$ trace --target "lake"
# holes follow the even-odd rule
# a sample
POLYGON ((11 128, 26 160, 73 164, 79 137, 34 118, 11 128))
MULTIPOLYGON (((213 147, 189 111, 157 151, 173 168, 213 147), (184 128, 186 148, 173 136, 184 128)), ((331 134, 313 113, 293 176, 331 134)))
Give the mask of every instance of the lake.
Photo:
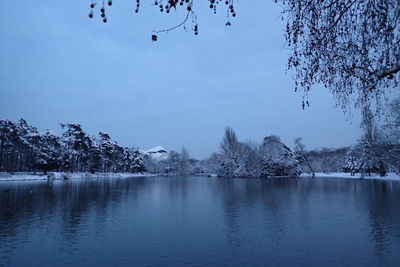
POLYGON ((146 178, 103 179, 78 179, 48 183, 44 181, 28 182, 0 182, 0 266, 295 266, 400 266, 400 183, 395 181, 323 178, 239 179, 195 177, 150 177, 146 178))

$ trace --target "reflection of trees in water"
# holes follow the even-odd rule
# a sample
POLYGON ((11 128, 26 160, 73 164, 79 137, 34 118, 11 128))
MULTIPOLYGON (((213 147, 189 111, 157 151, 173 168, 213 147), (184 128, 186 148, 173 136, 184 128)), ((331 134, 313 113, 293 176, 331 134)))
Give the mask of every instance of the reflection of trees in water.
POLYGON ((226 202, 225 211, 226 212, 225 216, 227 228, 227 232, 226 232, 229 244, 232 249, 233 253, 235 253, 236 249, 240 248, 240 241, 241 239, 239 235, 240 233, 240 224, 238 216, 238 207, 232 202, 226 202))
POLYGON ((400 235, 400 184, 392 181, 363 181, 362 186, 366 189, 363 190, 366 201, 362 201, 365 203, 371 227, 370 238, 375 242, 374 253, 379 256, 383 256, 389 252, 388 249, 395 238, 399 243, 400 235))
MULTIPOLYGON (((189 186, 193 186, 196 182, 196 179, 189 179, 186 177, 168 177, 170 178, 166 178, 168 183, 168 192, 170 197, 173 198, 177 198, 186 199, 188 192, 189 186)), ((201 177, 197 179, 202 179, 201 177)))
POLYGON ((235 248, 239 248, 249 227, 260 227, 260 225, 251 225, 255 222, 264 222, 264 228, 259 230, 268 232, 268 236, 272 245, 277 244, 285 237, 285 233, 288 227, 293 227, 294 222, 308 224, 309 215, 310 201, 320 200, 314 194, 320 194, 321 199, 332 201, 341 200, 345 203, 350 200, 365 213, 371 226, 371 237, 375 245, 375 254, 382 255, 390 245, 393 239, 400 239, 400 183, 386 181, 346 179, 277 179, 218 179, 215 193, 222 194, 227 232, 227 238, 230 246, 235 253, 235 248), (241 209, 241 205, 253 210, 252 215, 257 216, 263 216, 263 220, 252 220, 252 218, 245 218, 241 209), (301 217, 301 221, 292 222, 289 216, 293 213, 295 208, 297 213, 301 217), (359 196, 365 200, 358 201, 359 196))
MULTIPOLYGON (((0 241, 8 237, 12 237, 16 236, 18 232, 17 229, 20 224, 17 223, 20 218, 23 217, 21 213, 25 213, 26 215, 31 214, 34 205, 32 202, 33 197, 30 190, 22 191, 16 190, 18 191, 13 190, 15 186, 11 190, 9 186, 4 188, 0 186, 0 226, 0 241)), ((26 220, 29 221, 29 216, 26 220)))
POLYGON ((82 228, 88 225, 87 217, 90 216, 90 225, 96 228, 96 233, 101 233, 111 212, 123 203, 136 203, 139 196, 153 192, 164 197, 172 199, 176 198, 181 200, 186 198, 189 193, 188 188, 194 189, 193 183, 201 182, 200 178, 191 179, 162 177, 164 178, 103 179, 85 179, 49 182, 42 181, 38 182, 20 182, 0 183, 0 242, 7 244, 24 229, 33 229, 52 222, 56 227, 60 227, 60 232, 66 241, 71 242, 78 237, 82 228))
MULTIPOLYGON (((307 226, 311 225, 309 219, 315 217, 310 212, 312 201, 320 201, 324 205, 340 200, 345 204, 355 205, 368 218, 371 229, 371 238, 375 245, 375 254, 384 256, 394 239, 400 242, 400 183, 368 180, 318 179, 305 178, 277 179, 238 179, 220 178, 212 179, 196 177, 188 178, 166 178, 100 179, 57 181, 52 184, 44 182, 0 183, 0 244, 12 244, 21 233, 32 231, 44 224, 49 223, 61 230, 61 234, 66 246, 76 241, 83 227, 96 227, 95 232, 100 234, 106 226, 107 218, 112 215, 114 210, 124 203, 135 205, 139 197, 157 193, 163 200, 174 201, 189 205, 187 199, 201 200, 200 194, 212 194, 203 198, 218 204, 221 199, 228 243, 233 253, 240 252, 248 238, 269 238, 268 242, 273 246, 282 242, 297 223, 301 223, 307 226), (90 217, 90 225, 86 218, 90 217)), ((7 248, 0 248, 0 254, 8 255, 7 248)))
POLYGON ((217 181, 218 188, 216 193, 222 193, 224 200, 223 202, 224 206, 226 226, 227 227, 226 231, 228 243, 231 248, 234 254, 240 246, 240 224, 239 220, 238 215, 239 204, 243 201, 243 196, 241 192, 242 181, 237 179, 230 179, 222 178, 217 181))
POLYGON ((269 179, 265 180, 257 179, 239 179, 221 178, 217 183, 217 193, 222 194, 223 200, 223 207, 225 212, 226 230, 228 242, 234 253, 241 245, 241 241, 245 240, 245 237, 249 230, 249 227, 254 227, 256 231, 267 231, 272 243, 278 243, 283 237, 285 225, 287 224, 287 209, 293 201, 290 191, 296 190, 298 183, 298 179, 269 179), (244 211, 249 212, 244 215, 244 211))
POLYGON ((46 223, 52 223, 48 220, 60 220, 62 225, 61 232, 66 238, 70 240, 76 237, 78 233, 83 220, 91 213, 91 220, 94 220, 94 225, 99 226, 104 225, 111 205, 119 205, 123 199, 135 200, 142 187, 146 186, 144 178, 135 178, 133 179, 112 179, 80 180, 58 181, 53 183, 39 182, 29 183, 4 183, 0 184, 0 228, 0 242, 4 239, 8 239, 18 234, 20 228, 26 229, 37 227, 46 223))
POLYGON ((328 197, 331 195, 338 197, 338 193, 342 197, 349 197, 348 200, 356 201, 356 205, 359 207, 369 220, 371 228, 371 238, 374 243, 374 253, 382 257, 389 247, 394 237, 400 239, 400 183, 392 181, 366 180, 352 179, 339 179, 333 178, 331 179, 318 179, 317 181, 309 183, 310 191, 316 187, 321 186, 323 191, 324 197, 328 197))
POLYGON ((390 246, 393 239, 400 239, 400 183, 392 181, 366 180, 352 179, 339 179, 333 178, 331 179, 319 179, 315 182, 309 183, 310 191, 316 187, 321 186, 323 191, 324 197, 328 197, 332 195, 336 197, 345 197, 349 200, 356 201, 355 203, 368 218, 371 229, 370 237, 374 243, 374 253, 382 257, 390 246))

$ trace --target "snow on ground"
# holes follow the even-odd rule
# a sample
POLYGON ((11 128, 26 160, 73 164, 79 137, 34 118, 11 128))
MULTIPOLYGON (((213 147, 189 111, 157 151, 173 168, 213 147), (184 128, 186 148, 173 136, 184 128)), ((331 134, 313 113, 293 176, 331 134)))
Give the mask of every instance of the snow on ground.
MULTIPOLYGON (((93 174, 89 173, 76 173, 54 172, 48 173, 48 175, 40 174, 18 173, 12 174, 0 172, 0 181, 20 181, 43 180, 52 179, 57 180, 61 180, 65 179, 64 176, 68 179, 75 179, 98 178, 118 178, 141 177, 146 177, 157 176, 156 174, 142 173, 144 174, 130 173, 97 173, 93 174)), ((359 173, 352 177, 350 173, 338 172, 336 173, 315 173, 315 177, 324 177, 339 178, 358 179, 362 177, 359 173)), ((364 179, 392 180, 400 181, 400 177, 395 173, 388 173, 386 176, 382 177, 373 173, 371 176, 365 175, 364 179)), ((302 174, 301 177, 311 177, 311 174, 302 174)), ((216 177, 216 175, 209 175, 209 177, 216 177)))
MULTIPOLYGON (((354 177, 353 175, 352 177, 350 173, 339 172, 335 172, 337 173, 315 173, 315 177, 323 177, 342 178, 346 178, 355 179, 362 178, 361 175, 362 174, 357 173, 354 177)), ((364 179, 370 179, 389 180, 399 180, 400 182, 400 176, 399 176, 395 173, 387 173, 387 175, 382 177, 376 174, 371 174, 371 176, 366 175, 365 174, 364 179)), ((300 176, 305 177, 311 177, 311 174, 303 174, 300 176)))
POLYGON ((145 177, 154 176, 154 174, 142 173, 144 174, 132 173, 97 173, 93 174, 89 173, 73 173, 57 172, 53 172, 46 175, 42 174, 16 173, 14 174, 4 173, 0 173, 0 181, 21 181, 38 180, 42 180, 53 179, 55 180, 72 179, 99 178, 117 178, 140 177, 145 177))

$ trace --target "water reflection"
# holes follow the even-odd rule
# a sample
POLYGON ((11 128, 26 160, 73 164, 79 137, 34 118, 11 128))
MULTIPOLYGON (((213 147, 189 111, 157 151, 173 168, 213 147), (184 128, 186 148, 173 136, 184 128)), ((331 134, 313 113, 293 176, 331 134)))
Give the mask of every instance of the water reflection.
POLYGON ((143 265, 181 265, 194 261, 200 265, 263 265, 267 262, 273 265, 314 264, 325 264, 328 257, 334 266, 345 258, 351 266, 371 263, 391 265, 399 262, 400 234, 400 183, 389 181, 306 178, 296 179, 231 179, 188 177, 156 177, 152 178, 111 179, 89 179, 49 182, 0 182, 0 265, 27 265, 33 258, 38 266, 59 262, 68 259, 68 264, 79 263, 82 259, 96 266, 115 264, 122 266, 143 265), (103 254, 102 260, 97 258, 103 254))
POLYGON ((375 241, 374 251, 376 255, 383 256, 387 253, 393 241, 392 238, 394 236, 398 238, 400 235, 400 226, 399 222, 400 214, 399 198, 398 185, 391 182, 380 182, 376 181, 373 183, 367 183, 363 184, 368 188, 365 195, 365 202, 369 215, 369 220, 371 227, 370 237, 375 241))
POLYGON ((20 227, 26 228, 30 225, 43 223, 52 216, 58 215, 62 225, 62 231, 71 238, 78 233, 80 224, 87 213, 94 213, 98 216, 90 219, 95 220, 95 224, 102 224, 107 216, 110 205, 114 205, 129 197, 129 200, 134 200, 137 195, 140 185, 145 184, 143 178, 121 180, 113 179, 104 179, 92 180, 86 179, 66 182, 60 181, 52 183, 40 182, 17 182, 13 183, 7 182, 0 184, 0 223, 0 238, 10 236, 10 233, 17 233, 20 227))

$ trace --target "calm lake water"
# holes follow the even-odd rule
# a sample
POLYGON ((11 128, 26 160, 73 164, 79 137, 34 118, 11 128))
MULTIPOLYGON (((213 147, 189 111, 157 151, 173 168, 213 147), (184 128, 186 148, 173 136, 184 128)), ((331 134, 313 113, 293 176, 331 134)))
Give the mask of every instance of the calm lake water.
POLYGON ((324 178, 254 179, 231 179, 196 177, 151 177, 153 178, 90 179, 59 181, 49 184, 45 181, 31 182, 0 182, 0 266, 198 266, 291 266, 295 265, 312 266, 400 266, 400 183, 392 181, 383 181, 324 178))

